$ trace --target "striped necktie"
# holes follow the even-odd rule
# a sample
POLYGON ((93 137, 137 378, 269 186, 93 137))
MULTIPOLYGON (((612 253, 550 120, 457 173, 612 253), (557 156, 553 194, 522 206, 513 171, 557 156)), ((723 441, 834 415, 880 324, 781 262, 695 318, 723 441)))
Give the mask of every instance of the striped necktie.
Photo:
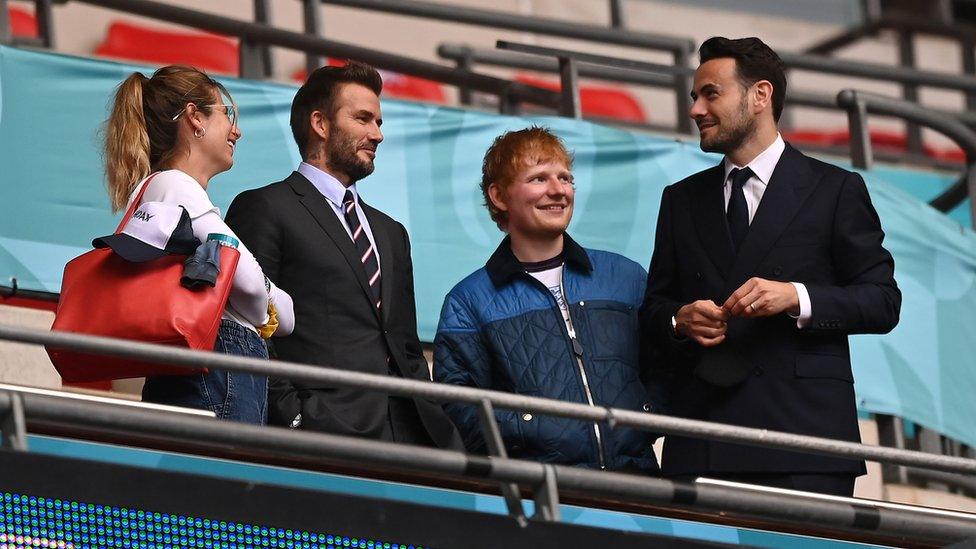
POLYGON ((356 209, 356 203, 351 191, 347 190, 343 199, 343 212, 348 226, 352 235, 352 239, 359 254, 370 288, 374 302, 377 308, 381 308, 380 285, 380 272, 376 249, 370 241, 359 219, 356 209))

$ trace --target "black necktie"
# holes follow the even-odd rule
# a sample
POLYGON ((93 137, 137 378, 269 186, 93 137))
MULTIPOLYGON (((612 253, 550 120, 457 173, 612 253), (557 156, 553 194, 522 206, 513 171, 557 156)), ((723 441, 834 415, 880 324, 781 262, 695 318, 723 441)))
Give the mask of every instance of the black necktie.
POLYGON ((743 169, 734 168, 730 173, 732 188, 727 210, 727 218, 732 240, 737 253, 749 230, 749 219, 748 208, 743 189, 744 185, 755 173, 747 167, 743 169))
POLYGON ((358 252, 365 271, 374 302, 377 308, 381 308, 380 287, 380 273, 376 250, 370 241, 359 219, 356 209, 356 204, 352 192, 347 189, 343 201, 343 212, 347 223, 352 235, 352 239, 358 252))

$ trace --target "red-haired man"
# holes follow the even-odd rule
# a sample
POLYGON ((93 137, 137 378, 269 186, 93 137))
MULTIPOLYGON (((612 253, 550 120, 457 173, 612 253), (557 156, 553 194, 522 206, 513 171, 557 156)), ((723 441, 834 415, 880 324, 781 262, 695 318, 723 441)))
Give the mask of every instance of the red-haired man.
MULTIPOLYGON (((507 235, 484 267, 461 281, 446 297, 435 341, 434 379, 441 382, 556 399, 595 406, 650 411, 654 408, 639 377, 637 311, 643 299, 645 271, 636 263, 617 254, 582 248, 565 232, 572 216, 575 190, 571 171, 573 159, 559 138, 546 129, 535 127, 507 133, 497 138, 485 155, 481 188, 492 219, 507 235)), ((510 457, 604 469, 657 472, 651 434, 623 427, 500 409, 494 413, 510 457)), ((468 451, 484 451, 485 441, 473 406, 446 403, 445 410, 458 427, 468 451)))

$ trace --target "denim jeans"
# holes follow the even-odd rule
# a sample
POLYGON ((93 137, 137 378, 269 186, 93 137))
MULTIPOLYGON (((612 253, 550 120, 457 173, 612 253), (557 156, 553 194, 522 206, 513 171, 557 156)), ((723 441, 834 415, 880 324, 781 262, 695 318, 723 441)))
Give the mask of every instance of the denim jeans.
MULTIPOLYGON (((156 403, 211 410, 218 418, 264 425, 267 417, 268 377, 251 374, 210 369, 207 373, 184 376, 158 376, 147 378, 143 391, 143 401, 156 403)), ((213 351, 232 355, 268 359, 268 352, 265 343, 257 334, 235 322, 224 319, 221 323, 213 351)))

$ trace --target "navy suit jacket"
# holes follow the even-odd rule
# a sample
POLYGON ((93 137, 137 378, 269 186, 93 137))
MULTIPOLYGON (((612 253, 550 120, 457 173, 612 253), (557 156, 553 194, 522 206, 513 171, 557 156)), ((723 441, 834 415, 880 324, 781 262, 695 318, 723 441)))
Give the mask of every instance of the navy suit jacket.
MULTIPOLYGON (((862 178, 858 174, 806 157, 788 144, 774 171, 738 255, 734 250, 725 215, 722 165, 697 173, 664 189, 644 304, 641 311, 642 336, 654 379, 667 381, 668 406, 674 415, 708 421, 859 442, 848 334, 888 332, 897 324, 902 297, 893 277, 894 261, 882 244, 884 235, 862 178), (806 284, 813 314, 805 329, 798 329, 794 319, 785 314, 765 318, 729 320, 725 342, 706 350, 690 339, 677 340, 671 332, 671 318, 683 304, 706 298, 720 305, 750 277, 806 284), (743 380, 727 388, 707 383, 695 369, 726 364, 750 370, 743 380)), ((864 473, 864 462, 748 446, 669 436, 664 447, 662 470, 665 475, 723 473, 864 473)))

